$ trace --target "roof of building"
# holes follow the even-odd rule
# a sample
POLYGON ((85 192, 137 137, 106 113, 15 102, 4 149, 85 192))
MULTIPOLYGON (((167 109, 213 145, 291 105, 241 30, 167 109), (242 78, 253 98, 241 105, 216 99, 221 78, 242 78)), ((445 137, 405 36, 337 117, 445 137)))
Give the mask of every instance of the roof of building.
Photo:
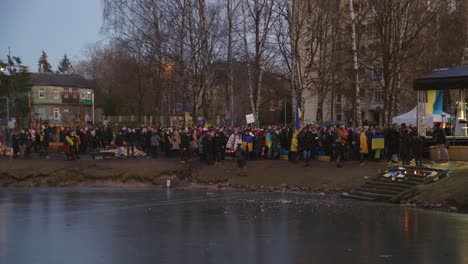
POLYGON ((468 86, 468 66, 462 66, 460 67, 447 68, 441 69, 437 69, 426 75, 421 77, 414 80, 413 85, 414 90, 436 90, 459 89, 466 89, 468 86))
POLYGON ((48 73, 31 73, 31 77, 28 85, 35 86, 52 86, 71 87, 91 89, 95 89, 95 82, 86 79, 80 75, 76 74, 70 74, 48 73))

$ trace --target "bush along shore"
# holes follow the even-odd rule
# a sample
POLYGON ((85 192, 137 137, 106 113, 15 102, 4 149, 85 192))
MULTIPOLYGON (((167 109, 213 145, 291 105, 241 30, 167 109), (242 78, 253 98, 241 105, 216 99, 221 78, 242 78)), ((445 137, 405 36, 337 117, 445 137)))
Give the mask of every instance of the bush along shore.
MULTIPOLYGON (((273 192, 278 191, 311 193, 332 196, 338 196, 357 188, 389 168, 386 162, 370 162, 363 166, 351 161, 343 163, 344 168, 336 168, 333 162, 313 161, 308 168, 300 164, 295 164, 284 161, 254 161, 248 162, 247 177, 237 176, 237 167, 235 162, 228 160, 219 165, 201 165, 195 161, 187 163, 182 163, 175 160, 138 160, 83 160, 77 161, 45 160, 23 160, 1 161, 0 166, 0 186, 7 187, 166 187, 169 179, 171 188, 186 188, 233 189, 245 191, 273 192)), ((427 208, 458 212, 468 213, 468 164, 461 162, 450 162, 452 163, 428 164, 429 167, 452 170, 451 176, 434 183, 418 186, 409 194, 399 202, 404 206, 427 208)))

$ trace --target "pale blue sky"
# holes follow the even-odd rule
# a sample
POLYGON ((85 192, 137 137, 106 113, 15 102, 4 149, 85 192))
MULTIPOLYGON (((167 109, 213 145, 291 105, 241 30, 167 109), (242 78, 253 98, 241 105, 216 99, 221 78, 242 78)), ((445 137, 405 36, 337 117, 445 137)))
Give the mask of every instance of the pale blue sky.
POLYGON ((102 22, 102 8, 100 0, 0 0, 0 59, 5 60, 10 46, 12 55, 20 57, 25 65, 33 72, 37 72, 37 62, 43 50, 47 53, 49 62, 55 71, 61 58, 66 52, 73 64, 83 58, 83 51, 86 44, 103 40, 105 37, 99 33, 102 22))

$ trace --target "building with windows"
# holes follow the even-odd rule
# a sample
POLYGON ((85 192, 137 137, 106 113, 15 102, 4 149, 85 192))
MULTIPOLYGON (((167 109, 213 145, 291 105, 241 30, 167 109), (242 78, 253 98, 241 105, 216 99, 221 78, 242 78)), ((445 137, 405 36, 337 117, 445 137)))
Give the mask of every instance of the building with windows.
POLYGON ((98 123, 102 122, 103 109, 96 104, 95 89, 95 83, 84 78, 77 74, 39 73, 31 73, 29 101, 30 103, 30 123, 33 125, 48 123, 54 125, 75 125, 94 122, 98 123))
MULTIPOLYGON (((311 23, 311 25, 302 26, 299 44, 300 55, 303 62, 311 62, 309 66, 303 63, 302 72, 311 71, 307 74, 303 74, 310 79, 305 81, 307 88, 304 92, 303 98, 304 102, 304 121, 308 123, 332 121, 337 122, 354 123, 355 109, 355 94, 353 72, 353 61, 350 22, 348 7, 348 1, 336 0, 316 4, 309 8, 306 8, 308 1, 298 1, 298 5, 305 5, 300 8, 296 8, 297 12, 320 12, 316 14, 308 14, 307 19, 304 23, 311 23), (320 24, 323 19, 327 19, 323 25, 321 35, 314 35, 313 32, 307 32, 316 24, 320 24), (328 11, 327 16, 318 15, 328 11), (337 9, 343 12, 333 12, 337 9), (317 50, 312 55, 311 50, 317 50)), ((359 61, 361 65, 359 71, 359 79, 361 107, 361 119, 367 123, 382 124, 383 118, 384 94, 380 83, 383 81, 382 67, 374 61, 366 61, 366 57, 376 58, 374 45, 376 45, 375 28, 370 23, 371 19, 363 19, 363 25, 359 26, 358 37, 359 41, 358 45, 359 61)), ((360 5, 362 1, 354 1, 355 12, 363 8, 360 5)))

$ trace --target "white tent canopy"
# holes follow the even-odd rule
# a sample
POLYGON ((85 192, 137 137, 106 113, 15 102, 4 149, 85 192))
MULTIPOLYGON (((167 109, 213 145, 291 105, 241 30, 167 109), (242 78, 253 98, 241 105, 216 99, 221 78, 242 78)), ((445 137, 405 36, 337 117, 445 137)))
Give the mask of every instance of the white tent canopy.
MULTIPOLYGON (((406 125, 410 125, 416 126, 417 124, 417 107, 416 105, 413 109, 408 112, 401 115, 397 116, 392 119, 392 123, 403 124, 401 123, 406 123, 406 125)), ((425 122, 427 126, 432 127, 435 121, 436 122, 447 122, 451 115, 447 113, 443 112, 443 114, 442 115, 438 114, 430 114, 425 116, 425 122)))

